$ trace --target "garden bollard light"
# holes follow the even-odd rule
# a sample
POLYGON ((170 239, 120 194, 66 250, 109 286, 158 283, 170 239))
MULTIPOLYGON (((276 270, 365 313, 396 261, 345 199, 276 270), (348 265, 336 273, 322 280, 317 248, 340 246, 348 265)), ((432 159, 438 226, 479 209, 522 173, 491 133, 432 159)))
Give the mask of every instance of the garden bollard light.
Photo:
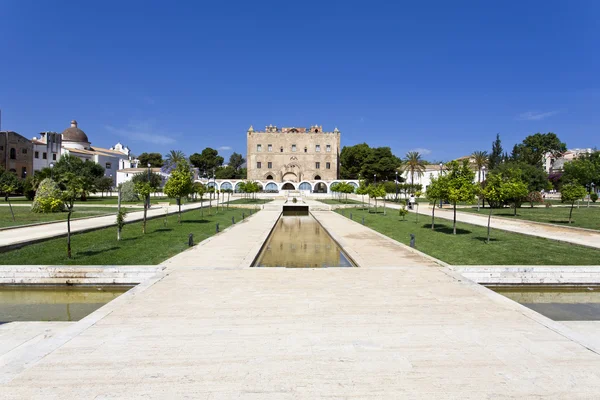
POLYGON ((216 233, 219 233, 219 223, 217 223, 216 226, 216 233))
POLYGON ((410 234, 410 247, 415 248, 415 236, 414 234, 410 234))
POLYGON ((362 224, 365 225, 364 216, 362 218, 362 224))
POLYGON ((194 242, 193 235, 191 232, 188 236, 188 246, 190 247, 194 246, 194 242))
POLYGON ((232 225, 236 223, 235 222, 233 215, 232 218, 232 225))
POLYGON ((242 216, 242 220, 246 219, 245 218, 245 214, 243 211, 242 216))

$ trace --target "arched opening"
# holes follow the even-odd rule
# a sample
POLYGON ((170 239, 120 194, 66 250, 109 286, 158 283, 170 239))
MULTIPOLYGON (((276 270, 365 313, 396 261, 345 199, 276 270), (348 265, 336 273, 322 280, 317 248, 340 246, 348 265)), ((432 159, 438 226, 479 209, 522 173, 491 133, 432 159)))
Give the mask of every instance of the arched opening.
POLYGON ((271 175, 267 175, 266 179, 269 180, 273 180, 273 176, 271 175))
POLYGON ((295 188, 293 184, 289 182, 287 182, 282 186, 282 190, 295 190, 295 188))
POLYGON ((320 175, 317 175, 313 178, 316 180, 321 180, 321 179, 320 175))
POLYGON ((354 190, 355 192, 358 187, 358 184, 354 182, 347 182, 354 187, 354 190))
POLYGON ((221 190, 232 190, 233 188, 232 184, 229 182, 223 182, 221 185, 221 190))
POLYGON ((241 193, 241 188, 242 182, 238 182, 235 186, 235 188, 234 192, 237 193, 241 193))
POLYGON ((287 172, 283 175, 282 180, 284 181, 288 181, 297 182, 298 180, 298 176, 293 172, 287 172))
POLYGON ((318 182, 315 186, 314 192, 317 193, 327 193, 327 186, 326 184, 322 182, 318 182))
POLYGON ((218 190, 218 186, 215 183, 214 181, 209 181, 206 186, 209 188, 217 188, 218 190))
POLYGON ((279 191, 278 188, 277 184, 273 182, 269 182, 265 187, 265 192, 272 193, 276 193, 279 191))
POLYGON ((312 189, 312 187, 310 183, 306 182, 302 182, 299 186, 299 190, 304 191, 311 191, 312 189))

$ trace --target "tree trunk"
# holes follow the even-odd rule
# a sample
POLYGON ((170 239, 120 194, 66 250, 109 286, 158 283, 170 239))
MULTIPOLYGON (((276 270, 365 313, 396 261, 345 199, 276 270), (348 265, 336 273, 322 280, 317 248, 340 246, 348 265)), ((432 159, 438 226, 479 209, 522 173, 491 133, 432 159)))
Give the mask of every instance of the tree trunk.
POLYGON ((377 197, 374 198, 375 202, 375 214, 377 214, 377 197))
POLYGON ((15 220, 14 211, 13 211, 11 203, 8 197, 7 198, 7 199, 9 206, 12 216, 13 222, 15 222, 15 220))
POLYGON ((227 205, 227 211, 229 207, 230 197, 230 192, 227 193, 228 198, 227 205))
POLYGON ((515 201, 514 206, 514 216, 518 215, 517 214, 517 204, 515 201))
POLYGON ((178 198, 178 223, 181 224, 181 198, 178 198))
POLYGON ((200 210, 201 208, 201 217, 203 217, 203 195, 200 196, 201 205, 200 210))
POLYGON ((386 214, 386 208, 385 195, 383 198, 383 206, 384 210, 383 212, 385 216, 386 214))
POLYGON ((575 202, 574 200, 572 203, 572 205, 570 210, 569 219, 568 223, 571 224, 572 222, 572 214, 575 202))
POLYGON ((432 220, 431 229, 433 230, 435 229, 434 220, 435 210, 436 206, 436 202, 434 199, 433 203, 432 212, 432 220))
POLYGON ((146 228, 147 210, 147 203, 145 203, 144 206, 143 222, 142 231, 144 235, 146 232, 146 228))
POLYGON ((453 210, 454 214, 453 221, 453 234, 456 235, 456 207, 457 203, 455 201, 453 204, 453 210))
POLYGON ((492 211, 493 210, 491 206, 490 207, 490 211, 488 217, 487 234, 487 243, 491 242, 490 241, 490 225, 491 221, 492 211))
POLYGON ((70 222, 72 211, 72 205, 69 209, 68 213, 67 222, 67 255, 69 259, 72 258, 71 245, 70 223, 70 222))

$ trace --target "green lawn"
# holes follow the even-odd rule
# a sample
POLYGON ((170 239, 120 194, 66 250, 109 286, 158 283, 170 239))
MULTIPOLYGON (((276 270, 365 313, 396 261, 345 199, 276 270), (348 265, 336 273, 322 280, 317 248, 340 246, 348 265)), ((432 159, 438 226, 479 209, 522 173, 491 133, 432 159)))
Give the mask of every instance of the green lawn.
MULTIPOLYGON (((513 218, 561 225, 568 226, 568 218, 571 207, 533 207, 524 206, 517 209, 517 216, 514 216, 514 209, 506 208, 493 210, 492 216, 513 218)), ((573 223, 569 226, 600 230, 600 208, 592 207, 588 208, 582 204, 578 210, 576 205, 572 215, 573 223)), ((478 212, 476 208, 462 208, 457 211, 479 214, 487 217, 489 213, 489 208, 482 209, 478 212)))
POLYGON ((365 219, 365 225, 408 246, 411 232, 416 238, 416 248, 425 253, 453 265, 599 265, 598 250, 551 240, 497 230, 492 227, 491 242, 486 245, 486 228, 457 222, 457 235, 452 235, 452 221, 436 219, 436 231, 431 231, 431 218, 420 214, 418 223, 416 223, 416 214, 409 214, 404 222, 395 210, 388 209, 386 217, 381 213, 376 214, 357 209, 336 210, 348 217, 352 211, 354 221, 361 222, 363 215, 365 219))
POLYGON ((188 234, 193 232, 195 244, 213 235, 216 229, 217 222, 222 230, 231 225, 231 220, 234 216, 236 222, 241 222, 242 212, 249 216, 249 210, 231 208, 227 211, 219 211, 218 215, 213 214, 209 216, 205 210, 204 217, 200 217, 200 210, 194 210, 182 213, 182 224, 177 224, 177 214, 168 216, 166 227, 163 223, 163 218, 150 219, 147 224, 147 235, 142 234, 141 222, 129 223, 123 228, 121 241, 116 241, 117 227, 111 227, 95 231, 72 235, 73 259, 66 258, 66 238, 58 238, 26 246, 22 248, 3 253, 0 264, 11 264, 24 265, 37 264, 60 265, 156 265, 188 248, 188 234))
POLYGON ((323 199, 316 199, 319 201, 323 203, 332 205, 349 204, 362 204, 361 201, 354 200, 350 199, 323 199))
POLYGON ((225 204, 229 203, 230 204, 264 204, 273 201, 273 199, 255 198, 257 199, 247 198, 242 198, 238 199, 232 200, 228 202, 225 202, 225 204))
MULTIPOLYGON (((9 206, 2 206, 0 209, 0 228, 38 223, 67 220, 67 212, 45 214, 41 213, 32 213, 30 207, 16 206, 12 208, 15 215, 15 221, 13 221, 9 206)), ((116 214, 117 207, 80 207, 78 208, 76 203, 72 218, 78 218, 112 214, 116 214)), ((133 209, 129 208, 126 210, 130 211, 141 210, 141 208, 133 209)))

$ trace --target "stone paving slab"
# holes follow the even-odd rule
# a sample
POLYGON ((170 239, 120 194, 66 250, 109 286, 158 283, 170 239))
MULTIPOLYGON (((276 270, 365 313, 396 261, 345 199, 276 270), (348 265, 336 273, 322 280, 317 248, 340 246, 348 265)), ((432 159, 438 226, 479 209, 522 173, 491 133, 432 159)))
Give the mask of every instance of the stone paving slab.
MULTIPOLYGON (((469 280, 403 246, 335 213, 314 213, 325 228, 346 245, 351 255, 365 264, 360 268, 301 269, 259 268, 214 269, 182 267, 173 262, 161 278, 125 294, 77 323, 82 329, 56 342, 57 346, 0 386, 3 399, 123 398, 138 399, 189 398, 212 399, 350 399, 433 399, 507 399, 511 398, 594 399, 600 391, 600 351, 575 332, 469 280)), ((213 253, 222 243, 253 231, 255 235, 268 224, 256 222, 251 230, 252 219, 198 245, 198 256, 213 253)), ((242 265, 248 254, 233 253, 229 266, 242 265)), ((264 210, 253 217, 269 218, 264 210)))
POLYGON ((35 345, 38 341, 43 340, 54 335, 58 331, 72 324, 72 322, 26 322, 12 322, 0 325, 0 357, 19 347, 35 345))

